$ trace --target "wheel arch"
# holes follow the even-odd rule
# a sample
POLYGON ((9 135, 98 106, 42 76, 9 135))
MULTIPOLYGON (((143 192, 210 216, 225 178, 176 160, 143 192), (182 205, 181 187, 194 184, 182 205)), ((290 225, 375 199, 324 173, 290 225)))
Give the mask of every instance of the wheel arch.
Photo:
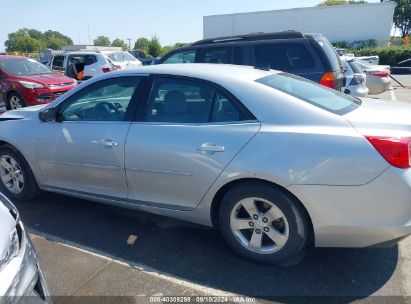
POLYGON ((22 151, 22 149, 20 149, 14 145, 14 144, 7 141, 3 140, 0 139, 0 147, 6 146, 6 145, 10 147, 10 148, 14 150, 22 156, 29 167, 31 171, 32 171, 37 183, 39 183, 39 178, 36 173, 37 173, 34 169, 33 171, 33 166, 30 164, 29 159, 22 151))
POLYGON ((223 196, 235 186, 245 183, 251 183, 249 182, 264 184, 277 189, 283 193, 291 197, 295 202, 299 204, 305 215, 308 221, 310 227, 309 238, 309 244, 315 244, 315 238, 313 225, 312 220, 309 214, 307 209, 301 201, 291 192, 287 189, 280 185, 270 181, 262 179, 256 178, 243 178, 235 180, 229 182, 224 185, 217 191, 212 200, 210 211, 211 220, 214 227, 218 227, 218 215, 219 209, 223 196))

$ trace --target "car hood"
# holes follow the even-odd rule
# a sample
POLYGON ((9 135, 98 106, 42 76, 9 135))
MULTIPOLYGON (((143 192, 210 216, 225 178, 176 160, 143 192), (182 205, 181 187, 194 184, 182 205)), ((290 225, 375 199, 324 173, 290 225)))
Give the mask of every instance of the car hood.
POLYGON ((395 136, 411 136, 411 104, 403 102, 385 101, 368 98, 362 98, 362 104, 356 109, 344 115, 345 118, 357 129, 362 131, 361 133, 369 135, 391 136, 395 133, 395 136))
POLYGON ((11 242, 10 235, 16 225, 16 221, 13 217, 10 212, 10 210, 12 206, 6 206, 3 204, 1 198, 0 201, 0 260, 4 259, 9 248, 11 242))
POLYGON ((36 115, 40 110, 46 106, 47 105, 38 105, 36 106, 26 107, 8 111, 0 115, 0 121, 9 120, 22 119, 28 116, 29 115, 36 115))
POLYGON ((57 73, 46 74, 42 74, 26 76, 19 76, 19 80, 24 81, 35 81, 44 84, 48 85, 57 84, 67 84, 74 83, 74 80, 60 73, 56 72, 57 73))

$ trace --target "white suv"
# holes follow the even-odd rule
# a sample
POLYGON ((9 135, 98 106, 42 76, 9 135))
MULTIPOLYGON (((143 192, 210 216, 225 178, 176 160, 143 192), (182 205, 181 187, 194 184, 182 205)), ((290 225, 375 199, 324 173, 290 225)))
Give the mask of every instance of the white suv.
POLYGON ((76 51, 74 52, 70 52, 59 54, 55 54, 50 62, 49 66, 52 70, 61 72, 70 77, 79 81, 86 80, 100 74, 109 72, 115 70, 133 68, 141 66, 141 62, 129 53, 124 51, 76 51))

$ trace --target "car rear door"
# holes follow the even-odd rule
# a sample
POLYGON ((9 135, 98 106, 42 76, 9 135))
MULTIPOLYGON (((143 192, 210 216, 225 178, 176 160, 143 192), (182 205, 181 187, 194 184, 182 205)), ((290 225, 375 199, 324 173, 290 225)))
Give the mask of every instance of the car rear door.
POLYGON ((150 95, 147 103, 139 109, 137 117, 130 127, 125 147, 125 165, 129 190, 128 197, 134 202, 153 206, 184 210, 194 209, 219 175, 240 150, 244 147, 259 130, 260 124, 231 94, 212 84, 189 78, 170 76, 153 77, 153 83, 150 95))
POLYGON ((124 147, 127 133, 130 127, 132 114, 134 113, 137 100, 138 90, 142 77, 134 76, 115 77, 97 82, 85 87, 68 98, 57 107, 57 121, 40 123, 39 129, 34 142, 37 159, 45 182, 44 187, 84 194, 102 195, 106 197, 127 198, 127 185, 124 167, 124 147))

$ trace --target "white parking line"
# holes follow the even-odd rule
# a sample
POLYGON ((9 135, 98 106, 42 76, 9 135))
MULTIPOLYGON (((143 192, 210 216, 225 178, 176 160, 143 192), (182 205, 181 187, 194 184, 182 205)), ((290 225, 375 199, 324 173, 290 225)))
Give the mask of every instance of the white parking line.
POLYGON ((392 102, 393 101, 397 101, 397 99, 395 95, 394 91, 391 87, 390 92, 392 102))

